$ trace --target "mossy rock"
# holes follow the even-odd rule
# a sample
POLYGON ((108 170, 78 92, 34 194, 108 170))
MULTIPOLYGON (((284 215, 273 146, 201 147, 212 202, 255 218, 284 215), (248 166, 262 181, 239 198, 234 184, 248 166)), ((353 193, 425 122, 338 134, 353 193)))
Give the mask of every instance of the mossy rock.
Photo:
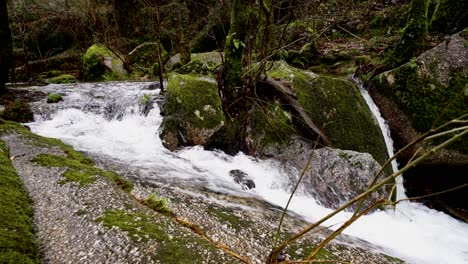
MULTIPOLYGON (((2 203, 0 203, 0 263, 40 263, 40 255, 38 242, 34 234, 33 221, 32 217, 33 213, 32 206, 32 201, 28 196, 27 191, 11 162, 8 154, 9 150, 4 142, 0 140, 0 193, 2 197, 2 203)), ((0 134, 2 129, 0 125, 0 134)))
POLYGON ((50 93, 52 94, 48 94, 47 99, 47 103, 57 103, 63 100, 62 96, 60 94, 50 93))
MULTIPOLYGON (((464 39, 459 35, 452 35, 449 40, 426 52, 417 58, 397 68, 381 74, 371 80, 370 85, 392 100, 409 118, 414 128, 420 132, 424 132, 468 112, 468 48, 464 46, 464 39)), ((468 141, 462 140, 457 144, 452 144, 450 147, 468 155, 468 141)))
MULTIPOLYGON (((152 68, 155 63, 158 63, 158 42, 146 42, 139 45, 131 51, 128 55, 129 62, 143 68, 152 68)), ((163 63, 169 59, 169 55, 161 44, 161 59, 163 63)))
POLYGON ((207 75, 212 74, 216 67, 222 64, 222 53, 218 52, 207 52, 203 53, 199 53, 191 54, 191 61, 184 65, 179 66, 180 62, 180 55, 175 56, 168 62, 167 66, 169 66, 173 69, 175 69, 175 72, 182 74, 200 74, 207 75))
POLYGON ((352 83, 345 80, 328 77, 319 77, 313 73, 300 70, 292 67, 283 62, 276 62, 268 73, 270 77, 277 78, 287 83, 296 94, 299 102, 314 123, 318 126, 331 142, 332 147, 347 150, 370 153, 381 165, 388 157, 386 147, 382 134, 377 122, 373 116, 361 95, 358 88, 352 83))
POLYGON ((221 106, 221 102, 218 93, 216 82, 212 79, 188 75, 172 74, 169 78, 166 94, 165 115, 162 126, 163 128, 161 136, 164 140, 168 148, 173 149, 181 145, 203 145, 213 133, 223 126, 225 119, 221 106), (183 135, 184 140, 180 139, 180 135, 183 135), (174 143, 168 145, 170 141, 174 143))
POLYGON ((16 100, 9 103, 1 114, 1 118, 12 121, 24 123, 33 121, 34 117, 33 113, 30 108, 29 104, 23 101, 19 100, 16 100))
POLYGON ((47 81, 50 83, 57 84, 61 84, 74 83, 77 81, 75 77, 73 75, 67 74, 63 74, 52 78, 47 81))
POLYGON ((288 111, 277 101, 272 101, 274 102, 266 103, 254 107, 250 114, 250 130, 249 136, 251 142, 255 142, 256 146, 252 146, 252 152, 256 152, 261 148, 266 148, 272 144, 288 144, 291 138, 299 133, 294 124, 293 115, 288 111))
POLYGON ((123 62, 108 49, 104 46, 99 44, 94 44, 89 48, 83 56, 84 74, 85 80, 90 81, 101 81, 106 80, 106 76, 110 76, 112 74, 117 77, 122 77, 127 73, 123 67, 123 62))

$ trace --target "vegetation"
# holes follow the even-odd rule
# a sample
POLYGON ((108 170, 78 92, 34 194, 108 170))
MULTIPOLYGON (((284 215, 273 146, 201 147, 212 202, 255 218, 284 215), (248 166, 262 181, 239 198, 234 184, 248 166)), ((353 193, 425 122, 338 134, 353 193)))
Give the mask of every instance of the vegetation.
POLYGON ((72 83, 76 82, 76 78, 72 75, 68 74, 64 74, 57 76, 50 79, 49 81, 50 83, 59 84, 63 84, 72 83))
POLYGON ((0 39, 2 39, 0 46, 0 93, 3 92, 5 83, 7 83, 9 79, 9 71, 12 49, 12 41, 9 23, 7 5, 7 1, 2 1, 0 4, 0 39))
POLYGON ((100 222, 108 228, 117 227, 123 231, 127 232, 129 237, 135 242, 139 243, 151 240, 155 240, 159 241, 157 254, 151 256, 152 260, 164 263, 180 263, 184 264, 197 263, 201 263, 206 250, 212 254, 215 249, 206 241, 201 238, 188 234, 186 229, 175 229, 176 233, 169 234, 167 230, 174 230, 174 228, 170 228, 166 225, 171 225, 167 221, 155 219, 144 214, 138 213, 130 213, 123 211, 106 211, 103 216, 96 220, 100 222), (186 245, 184 248, 180 245, 186 245))
POLYGON ((3 141, 0 141, 0 194, 2 198, 2 202, 0 205, 0 263, 41 263, 40 259, 39 246, 34 233, 33 226, 33 221, 32 217, 33 213, 31 205, 32 202, 27 193, 9 158, 9 151, 3 141))
POLYGON ((159 197, 155 197, 157 196, 153 193, 151 193, 146 199, 142 201, 142 204, 158 212, 165 213, 170 213, 171 211, 170 207, 169 209, 169 204, 167 199, 159 197))
POLYGON ((52 93, 47 96, 47 103, 58 103, 58 102, 63 100, 62 96, 59 94, 52 93))

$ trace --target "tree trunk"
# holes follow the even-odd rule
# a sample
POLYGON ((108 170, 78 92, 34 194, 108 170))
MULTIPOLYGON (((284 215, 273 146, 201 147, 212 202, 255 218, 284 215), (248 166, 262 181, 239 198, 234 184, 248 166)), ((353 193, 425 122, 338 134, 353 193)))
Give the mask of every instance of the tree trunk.
POLYGON ((273 4, 273 0, 263 0, 260 2, 263 15, 262 19, 264 24, 264 30, 262 39, 260 55, 260 59, 263 59, 267 57, 270 50, 271 37, 272 25, 272 21, 273 17, 272 12, 273 4))
POLYGON ((433 15, 430 26, 430 31, 445 34, 452 34, 462 30, 468 26, 468 1, 464 0, 439 0, 433 15))
POLYGON ((11 60, 12 49, 12 45, 11 32, 9 26, 8 17, 7 0, 1 0, 0 7, 0 66, 0 94, 4 90, 5 86, 9 79, 9 71, 11 60))
POLYGON ((226 37, 225 52, 225 60, 223 72, 219 84, 220 95, 222 100, 223 109, 228 121, 239 114, 239 108, 237 105, 238 99, 241 97, 243 88, 243 55, 245 48, 245 40, 249 16, 249 1, 241 0, 233 0, 232 4, 231 13, 230 30, 228 36, 226 37))
POLYGON ((178 13, 179 18, 178 31, 178 51, 180 55, 182 65, 184 65, 191 61, 191 54, 190 47, 189 43, 187 39, 188 23, 189 19, 188 14, 188 10, 186 0, 179 0, 178 13))
POLYGON ((428 9, 429 5, 429 0, 412 0, 410 6, 409 18, 402 37, 399 43, 394 51, 392 60, 390 64, 393 64, 390 66, 395 66, 399 65, 408 61, 412 58, 418 56, 427 46, 427 39, 426 39, 428 31, 427 18, 428 9))

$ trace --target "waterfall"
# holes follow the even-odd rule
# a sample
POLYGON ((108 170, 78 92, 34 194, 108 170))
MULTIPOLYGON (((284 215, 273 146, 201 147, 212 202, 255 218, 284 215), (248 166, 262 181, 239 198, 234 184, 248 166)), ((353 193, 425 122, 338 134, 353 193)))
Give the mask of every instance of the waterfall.
MULTIPOLYGON (((176 152, 171 152, 164 148, 158 135, 158 128, 162 120, 158 107, 153 107, 146 116, 139 111, 142 96, 150 96, 152 101, 158 100, 158 90, 144 90, 145 83, 123 82, 113 83, 54 85, 42 87, 31 87, 27 89, 59 93, 63 95, 64 101, 57 104, 47 104, 45 100, 31 104, 36 117, 36 122, 28 124, 33 132, 45 136, 58 138, 80 150, 85 151, 105 161, 111 159, 132 173, 137 173, 143 182, 147 181, 160 182, 175 182, 180 187, 189 186, 202 188, 224 193, 264 200, 272 204, 284 207, 291 193, 291 184, 289 179, 297 177, 290 169, 286 169, 273 160, 258 160, 241 153, 231 156, 219 151, 207 151, 198 146, 182 149, 176 152), (244 191, 229 175, 231 169, 240 169, 248 174, 255 182, 256 188, 244 191)), ((410 202, 398 203, 396 210, 376 211, 364 216, 344 231, 345 234, 366 240, 380 248, 386 253, 400 258, 410 263, 449 264, 468 263, 468 225, 445 214, 428 208, 421 204, 410 202)), ((290 210, 312 222, 330 213, 332 209, 320 206, 313 197, 298 193, 292 200, 290 210)), ((353 215, 349 212, 341 212, 323 224, 333 229, 338 227, 353 215)))
MULTIPOLYGON (((391 133, 388 124, 382 116, 379 109, 373 100, 369 93, 364 87, 362 81, 353 76, 352 79, 357 85, 361 94, 373 115, 377 121, 382 133, 386 145, 387 151, 389 158, 393 157, 395 153, 394 152, 394 148, 393 141, 391 137, 391 133)), ((396 199, 399 200, 407 198, 405 193, 405 189, 403 183, 403 174, 395 178, 396 186, 396 199)), ((398 172, 398 164, 395 158, 391 163, 392 168, 393 172, 398 172)))

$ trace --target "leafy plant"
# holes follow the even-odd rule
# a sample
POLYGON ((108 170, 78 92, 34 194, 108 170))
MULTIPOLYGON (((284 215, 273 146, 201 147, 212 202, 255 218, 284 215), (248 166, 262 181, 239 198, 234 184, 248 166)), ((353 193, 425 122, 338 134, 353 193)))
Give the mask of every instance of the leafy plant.
POLYGON ((48 94, 47 99, 47 103, 58 103, 58 102, 63 100, 62 96, 60 94, 50 93, 52 94, 48 94))
POLYGON ((159 197, 155 197, 157 196, 153 193, 152 193, 141 203, 143 204, 154 210, 158 212, 165 213, 170 213, 171 211, 170 207, 169 209, 169 204, 167 199, 159 197))
POLYGON ((140 102, 141 105, 146 105, 150 102, 151 98, 151 95, 149 94, 145 94, 141 97, 140 102))

